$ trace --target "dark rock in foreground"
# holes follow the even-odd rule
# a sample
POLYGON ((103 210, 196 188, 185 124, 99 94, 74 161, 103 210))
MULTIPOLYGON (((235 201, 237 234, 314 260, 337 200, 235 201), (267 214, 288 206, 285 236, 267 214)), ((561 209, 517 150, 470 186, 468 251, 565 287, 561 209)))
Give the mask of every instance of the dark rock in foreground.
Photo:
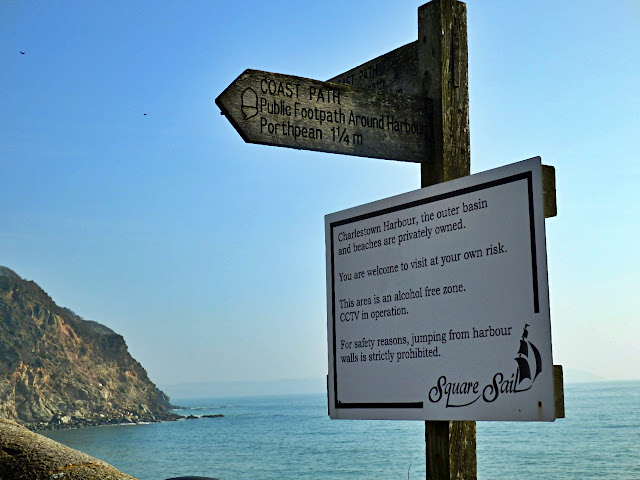
POLYGON ((0 477, 4 480, 48 480, 53 479, 76 480, 137 480, 133 477, 124 474, 105 462, 65 446, 59 443, 30 431, 14 422, 0 418, 0 477))
POLYGON ((180 416, 170 412, 169 398, 152 383, 145 370, 130 354, 123 337, 101 324, 83 319, 68 309, 59 307, 35 282, 25 280, 6 267, 0 267, 0 416, 16 421, 32 429, 73 428, 97 425, 175 420, 180 416))

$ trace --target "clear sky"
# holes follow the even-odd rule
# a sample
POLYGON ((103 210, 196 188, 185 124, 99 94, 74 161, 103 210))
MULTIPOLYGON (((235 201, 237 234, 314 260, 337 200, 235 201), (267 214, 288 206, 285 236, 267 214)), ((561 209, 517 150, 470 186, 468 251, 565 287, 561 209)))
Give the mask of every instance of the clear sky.
MULTIPOLYGON (((123 334, 133 354, 159 385, 189 382, 275 380, 324 377, 327 373, 324 214, 419 188, 419 167, 413 164, 246 144, 219 111, 213 100, 247 67, 324 80, 416 39, 418 2, 324 1, 112 1, 108 2, 4 0, 0 4, 0 263, 42 286, 56 302, 123 334)), ((639 251, 640 217, 640 5, 636 0, 527 2, 476 0, 467 3, 468 17, 472 174, 539 155, 545 163, 556 167, 559 216, 547 220, 547 229, 554 363, 610 379, 640 379, 639 251)))

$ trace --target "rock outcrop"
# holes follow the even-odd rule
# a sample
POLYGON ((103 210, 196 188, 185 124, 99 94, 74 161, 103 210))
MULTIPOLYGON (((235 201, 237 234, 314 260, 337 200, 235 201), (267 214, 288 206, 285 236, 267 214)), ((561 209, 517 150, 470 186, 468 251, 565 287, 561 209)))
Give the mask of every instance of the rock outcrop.
POLYGON ((15 421, 32 429, 59 428, 116 423, 149 422, 175 419, 179 417, 170 412, 169 398, 150 381, 145 370, 130 354, 123 337, 101 324, 83 319, 68 309, 59 307, 35 282, 25 280, 8 268, 0 266, 0 416, 15 421))
POLYGON ((4 480, 49 480, 53 479, 74 480, 137 480, 119 471, 112 466, 100 460, 70 448, 38 434, 30 431, 14 422, 0 418, 0 478, 4 480))

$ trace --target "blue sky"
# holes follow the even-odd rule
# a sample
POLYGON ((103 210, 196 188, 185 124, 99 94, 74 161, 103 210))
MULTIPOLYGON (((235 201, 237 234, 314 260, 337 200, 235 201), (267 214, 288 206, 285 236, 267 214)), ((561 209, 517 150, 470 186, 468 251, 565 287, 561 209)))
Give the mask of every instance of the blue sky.
MULTIPOLYGON (((214 104, 214 100, 246 67, 324 80, 417 38, 417 2, 326 1, 321 4, 276 0, 269 2, 180 1, 44 2, 4 0, 0 10, 0 263, 41 285, 56 302, 123 334, 132 352, 158 384, 323 378, 327 371, 324 236, 324 214, 419 188, 419 168, 413 164, 245 144, 214 104)), ((610 379, 640 378, 638 276, 640 109, 640 5, 637 1, 529 2, 478 0, 467 3, 468 16, 472 174, 538 155, 557 170, 558 217, 547 220, 547 231, 554 363, 610 379)))

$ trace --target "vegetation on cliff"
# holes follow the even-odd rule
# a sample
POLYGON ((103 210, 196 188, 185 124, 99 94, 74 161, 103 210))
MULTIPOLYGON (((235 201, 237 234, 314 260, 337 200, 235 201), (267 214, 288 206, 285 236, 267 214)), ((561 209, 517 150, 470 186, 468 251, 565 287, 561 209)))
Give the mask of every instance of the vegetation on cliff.
POLYGON ((170 412, 169 398, 152 383, 145 370, 130 354, 123 337, 101 324, 83 319, 68 309, 60 307, 33 281, 26 281, 7 267, 0 267, 0 416, 14 420, 33 429, 73 427, 114 423, 147 422, 176 419, 178 416, 170 412))

